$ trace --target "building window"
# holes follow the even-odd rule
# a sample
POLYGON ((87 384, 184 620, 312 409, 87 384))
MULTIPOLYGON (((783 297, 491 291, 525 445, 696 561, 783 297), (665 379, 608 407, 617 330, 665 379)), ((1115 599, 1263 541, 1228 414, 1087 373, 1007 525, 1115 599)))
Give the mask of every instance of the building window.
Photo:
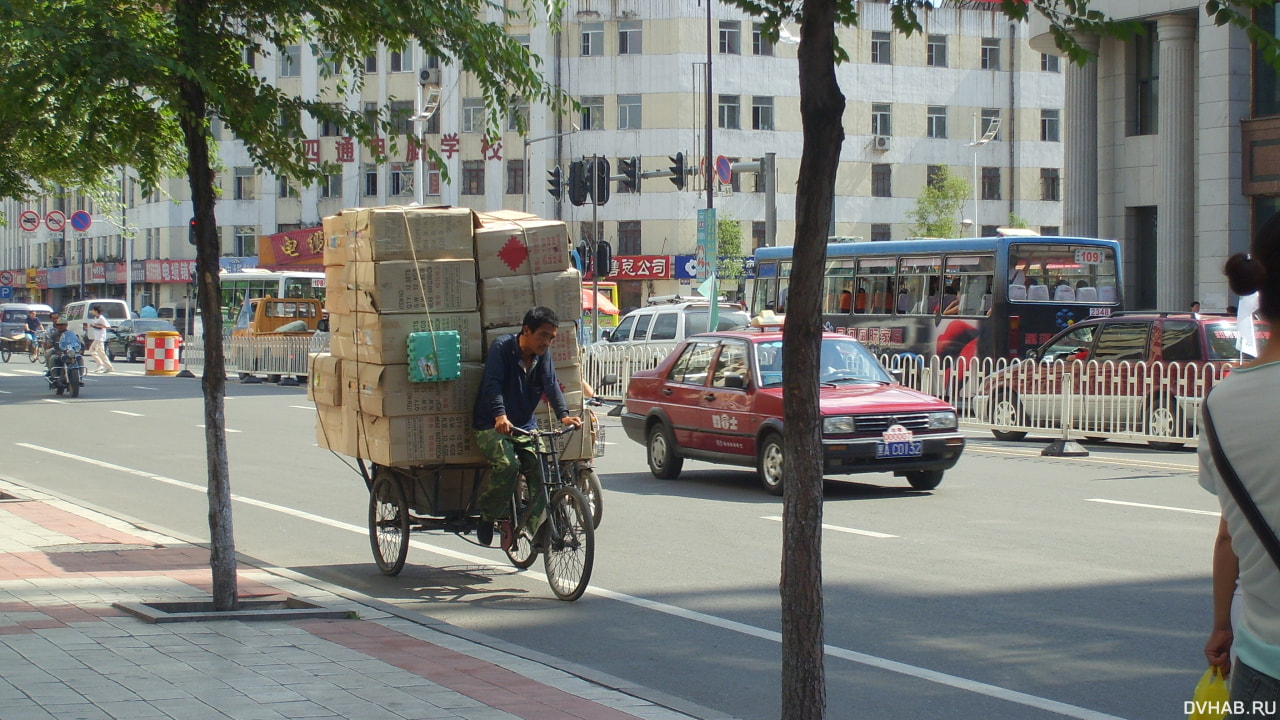
POLYGON ((393 73, 410 72, 414 72, 413 61, 413 51, 411 46, 389 52, 389 72, 393 73))
POLYGON ((256 244, 257 234, 257 228, 254 226, 235 226, 233 254, 237 257, 252 257, 257 255, 256 244))
POLYGON ((461 131, 465 133, 482 133, 485 129, 485 110, 483 98, 463 98, 462 111, 461 131))
POLYGON ((754 250, 766 246, 767 240, 766 227, 766 223, 762 221, 752 221, 751 230, 752 246, 754 250))
POLYGON ((1149 135, 1158 133, 1158 101, 1159 67, 1158 49, 1156 39, 1156 25, 1152 23, 1143 23, 1143 32, 1136 34, 1125 46, 1129 53, 1128 63, 1133 82, 1127 99, 1129 119, 1128 128, 1128 135, 1149 135))
POLYGON ((1055 237, 1060 236, 1061 230, 1059 226, 1041 226, 1040 231, 1041 236, 1050 237, 1055 237))
POLYGON ((338 173, 323 176, 319 182, 320 198, 342 198, 342 175, 338 173))
POLYGON ((1041 140, 1047 142, 1060 142, 1060 111, 1056 109, 1041 109, 1040 132, 1041 140))
POLYGON ((996 141, 1000 140, 1000 122, 1001 112, 999 108, 984 108, 982 111, 980 129, 983 137, 995 127, 995 131, 991 139, 992 141, 996 141))
POLYGON ((981 52, 981 68, 988 70, 1000 70, 1000 40, 997 38, 987 37, 982 39, 981 52))
POLYGON ((943 139, 947 138, 947 110, 945 106, 928 106, 927 113, 927 134, 928 138, 943 139))
POLYGON ((1043 53, 1041 55, 1041 69, 1043 72, 1060 73, 1060 60, 1059 56, 1053 54, 1043 53))
POLYGON ((642 129, 642 112, 641 95, 617 95, 618 107, 618 129, 642 129))
POLYGON ((719 95, 718 120, 718 127, 725 129, 740 129, 740 100, 739 96, 733 95, 719 95))
POLYGON ((485 191, 485 162, 481 160, 467 160, 462 163, 462 179, 461 195, 483 195, 485 191))
MULTIPOLYGON (((1280 75, 1267 59, 1263 51, 1255 43, 1254 48, 1254 77, 1253 116, 1265 116, 1280 115, 1280 75)), ((1280 29, 1280 25, 1277 21, 1277 14, 1273 5, 1265 5, 1255 10, 1254 22, 1261 27, 1263 31, 1274 37, 1280 29)))
POLYGON ((506 193, 514 195, 523 195, 525 191, 525 165, 523 160, 508 160, 506 164, 506 193))
POLYGON ((642 255, 641 226, 641 221, 619 221, 617 229, 618 248, 615 254, 622 255, 642 255))
POLYGON ((948 66, 947 51, 947 39, 945 35, 929 35, 927 40, 926 55, 926 61, 928 66, 933 67, 940 67, 944 68, 948 66))
POLYGON ((234 170, 234 194, 233 199, 240 200, 253 200, 256 196, 256 170, 252 167, 236 167, 234 170))
POLYGON ((1060 172, 1058 168, 1043 168, 1040 170, 1041 192, 1041 199, 1047 201, 1061 201, 1060 172))
POLYGON ((389 194, 393 196, 406 196, 413 195, 414 167, 413 163, 403 162, 390 163, 389 174, 389 194))
POLYGON ((583 96, 580 101, 582 109, 580 126, 582 130, 604 130, 604 101, 603 96, 583 96))
POLYGON ((753 23, 752 51, 755 56, 774 56, 774 44, 765 36, 763 23, 753 23))
POLYGON ((441 193, 441 175, 437 164, 433 162, 426 165, 426 195, 433 196, 439 196, 441 193))
POLYGON ((871 63, 876 64, 892 64, 891 47, 891 36, 889 32, 872 32, 871 47, 871 63))
POLYGON ((871 225, 871 241, 890 241, 892 238, 891 225, 886 223, 875 223, 871 225))
POLYGON ((889 164, 877 163, 871 165, 871 171, 872 197, 891 197, 891 167, 889 164))
POLYGON ((321 50, 318 62, 318 73, 320 77, 327 78, 333 77, 337 75, 339 71, 338 65, 334 59, 335 52, 328 48, 321 50))
POLYGON ((927 165, 927 174, 926 185, 930 188, 936 188, 940 181, 940 175, 944 166, 938 165, 927 165))
POLYGON ((892 133, 891 120, 891 105, 886 103, 875 103, 871 105, 871 134, 875 136, 890 136, 892 133))
MULTIPOLYGON (((325 119, 320 122, 320 137, 336 137, 342 134, 341 129, 335 121, 329 119, 325 119)), ((335 104, 331 104, 330 108, 336 112, 340 111, 341 108, 335 104)))
POLYGON ((618 55, 635 55, 642 54, 642 24, 638 21, 619 22, 618 37, 618 55))
POLYGON ((299 192, 297 187, 287 176, 281 175, 277 177, 278 187, 278 197, 282 199, 299 198, 299 192))
POLYGON ((391 131, 393 135, 413 135, 413 123, 414 105, 413 101, 391 101, 389 109, 389 117, 392 126, 391 131))
POLYGON ((363 194, 367 197, 375 197, 378 195, 379 177, 378 166, 371 164, 365 164, 363 168, 363 177, 364 181, 363 186, 363 194))
POLYGON ((736 21, 719 21, 719 53, 737 55, 741 53, 740 46, 740 23, 736 21))
POLYGON ((364 70, 366 74, 376 74, 378 71, 378 57, 376 53, 375 54, 371 54, 365 57, 364 62, 364 70))
POLYGON ((365 126, 375 133, 377 133, 379 126, 379 105, 375 102, 365 102, 362 111, 365 126))
POLYGON ((774 101, 773 97, 753 96, 752 115, 752 128, 756 130, 774 130, 774 101))
POLYGON ((1001 169, 998 167, 983 167, 981 177, 981 195, 983 200, 1001 200, 1001 169))
POLYGON ((528 101, 524 99, 519 99, 513 104, 508 113, 507 124, 507 131, 519 132, 522 123, 524 128, 529 129, 530 109, 528 101))
POLYGON ((301 45, 288 45, 281 49, 279 60, 279 77, 299 77, 301 73, 301 45))
POLYGON ((585 57, 600 56, 604 55, 604 28, 603 23, 582 23, 580 33, 580 56, 585 57))

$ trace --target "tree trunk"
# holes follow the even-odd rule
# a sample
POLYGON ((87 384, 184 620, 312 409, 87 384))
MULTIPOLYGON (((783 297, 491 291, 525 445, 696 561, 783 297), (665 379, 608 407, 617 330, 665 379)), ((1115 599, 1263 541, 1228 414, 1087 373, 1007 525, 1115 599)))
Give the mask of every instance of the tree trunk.
POLYGON ((823 456, 819 404, 818 365, 822 332, 821 313, 822 280, 835 180, 843 139, 842 118, 845 102, 836 79, 834 58, 835 0, 805 0, 798 53, 801 114, 804 138, 796 201, 796 234, 784 332, 784 362, 789 371, 784 378, 784 531, 781 582, 782 620, 782 717, 788 720, 820 720, 825 714, 824 635, 821 554, 823 456))
MULTIPOLYGON (((202 382, 204 402, 213 605, 216 611, 237 610, 238 588, 224 413, 225 377, 219 273, 220 246, 214 210, 215 200, 206 121, 206 96, 202 87, 189 76, 179 79, 179 90, 183 106, 180 119, 188 156, 188 177, 193 201, 197 252, 198 304, 203 324, 205 358, 202 382)), ((184 59, 193 69, 201 66, 196 40, 204 4, 196 0, 178 3, 176 17, 181 36, 187 39, 184 59)))

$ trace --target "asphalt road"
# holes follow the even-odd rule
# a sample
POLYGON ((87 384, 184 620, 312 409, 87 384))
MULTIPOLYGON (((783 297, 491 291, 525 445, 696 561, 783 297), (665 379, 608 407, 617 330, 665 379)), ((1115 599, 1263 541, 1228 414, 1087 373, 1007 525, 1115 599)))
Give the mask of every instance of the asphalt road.
MULTIPOLYGON (((829 718, 1165 718, 1178 715, 1203 667, 1201 648, 1209 622, 1209 554, 1216 527, 1216 501, 1195 485, 1196 455, 1190 451, 1159 453, 1140 446, 1094 445, 1088 458, 1042 458, 1046 438, 1004 444, 974 431, 964 457, 933 493, 912 492, 903 480, 879 474, 826 482, 823 545, 829 718)), ((643 453, 609 418, 609 451, 599 462, 606 495, 590 591, 575 604, 555 601, 538 564, 522 574, 511 569, 500 551, 439 534, 416 535, 403 574, 384 578, 372 563, 367 534, 367 492, 350 463, 314 446, 313 410, 303 389, 229 383, 226 406, 237 550, 260 562, 285 567, 374 595, 410 610, 484 633, 736 718, 779 718, 781 500, 763 493, 751 471, 688 462, 679 480, 661 481, 648 474, 643 453)), ((0 366, 1 475, 188 535, 207 538, 203 413, 198 380, 141 376, 141 366, 117 363, 117 375, 92 376, 80 399, 58 401, 24 359, 0 366)))

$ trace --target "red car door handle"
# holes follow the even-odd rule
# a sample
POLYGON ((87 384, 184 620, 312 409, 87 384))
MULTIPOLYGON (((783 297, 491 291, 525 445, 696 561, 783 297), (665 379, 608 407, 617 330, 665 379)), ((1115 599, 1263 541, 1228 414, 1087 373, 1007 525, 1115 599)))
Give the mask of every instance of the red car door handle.
POLYGON ((708 394, 704 396, 704 400, 709 401, 711 401, 715 400, 716 396, 714 393, 708 393, 708 394))
POLYGON ((671 395, 673 391, 669 388, 665 388, 661 391, 663 395, 667 396, 671 395))

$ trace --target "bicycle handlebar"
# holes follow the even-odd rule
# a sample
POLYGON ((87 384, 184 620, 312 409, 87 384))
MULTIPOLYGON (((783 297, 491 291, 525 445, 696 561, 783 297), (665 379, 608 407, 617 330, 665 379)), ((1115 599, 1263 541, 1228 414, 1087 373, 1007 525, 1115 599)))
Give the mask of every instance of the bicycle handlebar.
POLYGON ((557 437, 570 432, 581 430, 581 426, 565 426, 559 429, 551 430, 540 430, 542 429, 528 430, 512 425, 512 434, 520 434, 532 437, 557 437))

